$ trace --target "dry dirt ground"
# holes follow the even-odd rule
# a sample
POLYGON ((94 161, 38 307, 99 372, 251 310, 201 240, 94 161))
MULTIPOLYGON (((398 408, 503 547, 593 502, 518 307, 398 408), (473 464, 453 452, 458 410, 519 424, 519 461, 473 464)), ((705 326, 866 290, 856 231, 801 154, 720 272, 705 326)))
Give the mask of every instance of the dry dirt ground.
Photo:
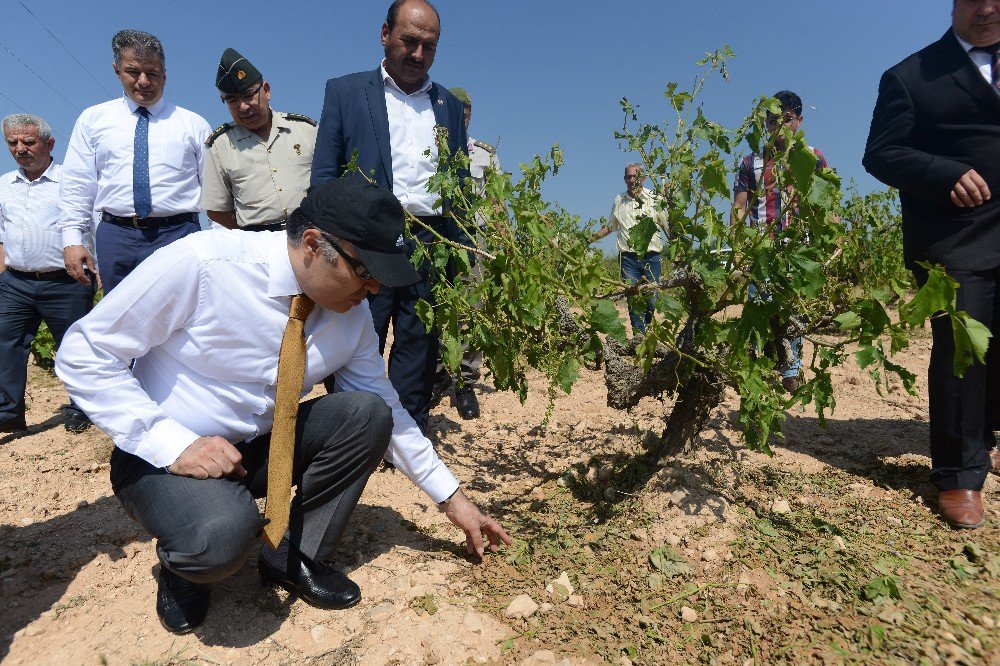
MULTIPOLYGON (((463 555, 458 534, 420 492, 394 471, 374 473, 341 546, 338 561, 364 591, 360 605, 344 612, 322 611, 259 585, 253 561, 214 590, 209 618, 195 634, 178 638, 161 629, 154 611, 156 560, 150 538, 127 517, 110 491, 107 461, 111 444, 96 428, 77 436, 64 432, 58 410, 67 397, 54 377, 31 368, 28 436, 0 436, 0 659, 9 664, 214 664, 719 663, 1000 663, 1000 485, 994 476, 987 483, 988 526, 974 532, 949 531, 933 514, 934 494, 928 483, 926 402, 898 392, 882 397, 856 368, 837 373, 838 405, 825 431, 813 414, 794 409, 773 457, 744 450, 731 426, 734 395, 717 411, 698 451, 665 464, 653 465, 642 456, 644 438, 659 431, 667 404, 648 399, 629 414, 608 409, 601 374, 586 370, 570 396, 560 396, 545 428, 546 394, 537 378, 527 403, 482 387, 482 419, 462 422, 448 398, 434 410, 431 429, 437 449, 474 498, 510 528, 517 544, 477 564, 463 555), (509 606, 522 594, 532 600, 518 618, 509 606), (564 572, 567 585, 548 585, 564 572)), ((901 362, 923 378, 930 342, 919 338, 901 362)))

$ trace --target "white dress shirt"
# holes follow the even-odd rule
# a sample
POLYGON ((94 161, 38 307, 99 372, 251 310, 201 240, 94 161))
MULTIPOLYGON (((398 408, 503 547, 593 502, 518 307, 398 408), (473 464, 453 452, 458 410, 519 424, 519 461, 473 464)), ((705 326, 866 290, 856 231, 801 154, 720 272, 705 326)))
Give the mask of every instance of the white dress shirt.
MULTIPOLYGON (((139 115, 136 111, 138 105, 128 96, 124 96, 86 109, 77 120, 67 148, 61 191, 60 226, 64 247, 80 244, 81 234, 92 227, 93 211, 103 211, 117 216, 130 217, 135 215, 132 183, 135 130, 139 115)), ((148 108, 149 171, 152 197, 152 217, 162 217, 200 210, 204 142, 212 129, 201 116, 161 99, 148 108)))
POLYGON ((392 168, 393 192, 404 208, 415 215, 439 215, 442 209, 434 204, 439 199, 439 194, 427 192, 428 181, 437 171, 438 150, 434 137, 435 118, 429 93, 432 85, 429 76, 421 88, 412 94, 404 93, 387 72, 383 62, 381 69, 384 85, 384 94, 388 118, 392 168), (429 155, 423 155, 429 149, 429 155))
POLYGON ((638 199, 633 198, 627 191, 617 195, 610 213, 608 223, 608 228, 613 231, 617 231, 617 248, 619 252, 628 252, 643 254, 630 246, 630 230, 639 222, 641 217, 651 217, 658 227, 651 239, 646 252, 660 252, 662 248, 662 240, 660 234, 660 230, 666 231, 668 214, 667 209, 657 210, 656 202, 651 191, 643 187, 638 199))
MULTIPOLYGON (((271 431, 277 378, 277 361, 292 296, 302 292, 293 272, 284 231, 251 233, 235 230, 190 235, 154 253, 66 333, 57 358, 56 371, 75 403, 122 449, 158 467, 169 466, 198 436, 220 436, 236 444, 271 431)), ((340 390, 370 392, 381 396, 392 409, 393 432, 386 458, 437 503, 451 495, 459 485, 402 405, 386 375, 367 301, 341 314, 317 306, 305 323, 307 356, 302 395, 333 372, 340 390)))
MULTIPOLYGON (((58 227, 61 165, 53 161, 42 175, 33 181, 28 180, 22 168, 0 176, 0 242, 3 246, 7 266, 17 270, 32 272, 47 272, 63 268, 63 246, 58 227)), ((89 232, 85 237, 89 247, 89 232)))
POLYGON ((974 46, 959 37, 953 32, 956 39, 969 56, 973 63, 978 69, 987 82, 992 86, 992 59, 990 54, 984 51, 974 50, 974 46))

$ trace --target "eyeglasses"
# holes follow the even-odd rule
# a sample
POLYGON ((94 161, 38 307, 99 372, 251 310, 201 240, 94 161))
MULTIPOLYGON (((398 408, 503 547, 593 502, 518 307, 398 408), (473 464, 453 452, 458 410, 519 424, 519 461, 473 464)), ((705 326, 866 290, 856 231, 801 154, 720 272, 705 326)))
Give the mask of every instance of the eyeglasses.
POLYGON ((235 106, 241 103, 252 103, 262 88, 263 83, 256 87, 253 91, 240 95, 222 95, 221 98, 222 102, 228 106, 235 106))
POLYGON ((331 235, 324 233, 322 235, 349 265, 357 277, 363 281, 374 279, 374 277, 361 261, 347 254, 331 235))

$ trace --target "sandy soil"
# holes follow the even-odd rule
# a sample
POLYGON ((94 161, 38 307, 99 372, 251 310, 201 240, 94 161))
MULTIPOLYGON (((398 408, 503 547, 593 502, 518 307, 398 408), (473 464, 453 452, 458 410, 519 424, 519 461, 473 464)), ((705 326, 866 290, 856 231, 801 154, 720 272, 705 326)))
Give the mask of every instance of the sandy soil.
MULTIPOLYGON (((505 639, 523 630, 499 613, 514 596, 484 600, 483 568, 462 555, 458 533, 418 490, 395 471, 379 471, 372 477, 340 549, 338 561, 364 591, 359 606, 339 613, 320 610, 259 585, 253 560, 213 592, 213 606, 205 625, 191 636, 175 637, 159 627, 154 608, 156 559, 150 538, 126 516, 111 491, 108 475, 109 442, 96 428, 75 436, 64 431, 58 409, 67 397, 58 382, 41 370, 31 369, 27 436, 0 436, 0 658, 11 664, 252 663, 399 664, 509 663, 514 654, 503 652, 505 639)), ((503 521, 545 483, 593 457, 635 446, 642 432, 662 428, 663 404, 648 399, 630 414, 608 409, 601 375, 586 371, 572 395, 559 398, 548 427, 538 428, 546 409, 544 391, 534 392, 523 407, 513 395, 482 390, 482 419, 462 422, 448 397, 434 410, 430 431, 440 453, 465 486, 469 495, 503 521)), ((775 458, 741 451, 723 413, 706 437, 722 443, 728 459, 806 474, 838 469, 852 474, 881 460, 927 465, 926 405, 923 400, 897 393, 881 398, 861 372, 846 369, 838 374, 838 407, 827 431, 821 430, 813 413, 795 412, 787 425, 788 444, 777 447, 775 458)), ((728 509, 724 492, 677 490, 676 471, 650 482, 650 508, 663 517, 639 538, 676 543, 695 559, 710 546, 722 561, 734 534, 723 520, 728 509), (709 533, 697 532, 708 523, 718 527, 709 533), (691 535, 706 534, 704 544, 691 535)), ((559 644, 539 644, 515 657, 525 663, 554 663, 561 658, 559 644)), ((904 356, 903 363, 923 377, 930 346, 925 338, 904 356)), ((988 518, 993 531, 1000 520, 1000 494, 994 477, 987 486, 988 518)), ((920 502, 932 489, 918 481, 898 494, 901 501, 920 502)), ((600 660, 574 656, 568 664, 600 660)), ((917 390, 927 394, 923 379, 917 390)))

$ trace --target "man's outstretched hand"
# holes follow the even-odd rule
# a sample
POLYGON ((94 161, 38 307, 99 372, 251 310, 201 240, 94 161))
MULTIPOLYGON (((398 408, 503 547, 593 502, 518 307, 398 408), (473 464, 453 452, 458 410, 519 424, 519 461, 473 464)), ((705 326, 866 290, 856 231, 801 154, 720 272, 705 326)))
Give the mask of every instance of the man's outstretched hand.
POLYGON ((469 555, 474 553, 482 558, 487 541, 491 551, 496 552, 501 544, 510 545, 512 540, 501 525, 497 521, 483 513, 459 489, 446 504, 445 513, 448 518, 454 525, 463 530, 466 536, 466 545, 469 555))
POLYGON ((187 447, 173 463, 167 467, 167 471, 175 475, 192 477, 197 479, 220 478, 234 475, 241 478, 247 474, 241 463, 242 457, 238 449, 225 439, 221 437, 200 437, 187 447))

